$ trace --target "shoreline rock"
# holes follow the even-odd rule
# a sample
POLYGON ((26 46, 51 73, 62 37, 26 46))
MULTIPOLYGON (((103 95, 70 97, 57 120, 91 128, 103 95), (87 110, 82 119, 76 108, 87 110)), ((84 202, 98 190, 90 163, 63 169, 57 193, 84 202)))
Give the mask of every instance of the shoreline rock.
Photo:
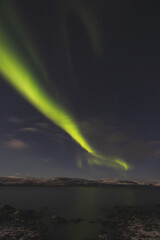
MULTIPOLYGON (((133 206, 135 207, 127 206, 116 206, 113 208, 103 209, 105 217, 101 219, 93 219, 87 222, 93 224, 97 224, 102 227, 103 231, 102 231, 94 238, 85 238, 85 240, 144 240, 155 240, 160 239, 160 205, 155 206, 133 206)), ((47 225, 42 220, 43 212, 37 212, 33 210, 19 210, 8 205, 3 205, 5 206, 0 207, 0 240, 47 240, 51 239, 48 234, 46 229, 47 225)), ((53 223, 62 226, 66 224, 71 224, 70 226, 75 226, 72 224, 78 224, 87 219, 84 219, 79 217, 68 220, 67 219, 57 215, 55 215, 50 219, 51 227, 53 223)))
POLYGON ((104 239, 105 240, 144 240, 142 239, 149 240, 155 240, 160 239, 160 206, 158 205, 153 207, 145 206, 137 206, 133 207, 129 206, 127 207, 123 207, 117 206, 111 209, 106 210, 106 216, 104 220, 99 221, 102 226, 104 226, 105 230, 105 231, 97 236, 96 240, 104 239))
POLYGON ((0 208, 0 239, 3 240, 42 240, 46 239, 47 240, 45 232, 41 230, 45 228, 43 228, 40 215, 38 219, 38 215, 35 211, 31 210, 18 210, 9 205, 5 205, 0 208))
POLYGON ((59 216, 53 215, 55 216, 52 216, 51 220, 53 224, 63 224, 69 222, 64 218, 59 216))

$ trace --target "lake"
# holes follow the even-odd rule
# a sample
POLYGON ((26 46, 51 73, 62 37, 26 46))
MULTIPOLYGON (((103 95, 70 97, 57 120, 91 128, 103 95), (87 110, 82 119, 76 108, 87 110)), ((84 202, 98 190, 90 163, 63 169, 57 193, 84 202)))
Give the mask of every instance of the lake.
POLYGON ((8 204, 20 209, 25 209, 44 210, 44 219, 51 235, 53 240, 83 240, 87 237, 95 237, 103 228, 99 223, 92 224, 89 222, 98 219, 103 219, 105 216, 107 208, 111 208, 117 205, 124 206, 150 205, 149 206, 160 204, 160 188, 127 186, 123 187, 119 186, 108 186, 104 187, 0 187, 0 205, 8 204), (52 215, 56 215, 64 217, 68 219, 75 218, 82 218, 85 220, 77 224, 73 223, 70 223, 62 225, 53 225, 50 220, 52 215))

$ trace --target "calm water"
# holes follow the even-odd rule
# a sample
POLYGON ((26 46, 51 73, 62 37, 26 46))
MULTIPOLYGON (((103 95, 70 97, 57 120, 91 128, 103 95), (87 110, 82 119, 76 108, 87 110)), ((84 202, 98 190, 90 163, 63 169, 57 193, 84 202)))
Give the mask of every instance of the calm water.
POLYGON ((118 205, 127 205, 131 206, 138 205, 151 205, 160 204, 160 188, 146 188, 124 187, 114 187, 110 186, 108 187, 0 187, 0 204, 8 204, 21 209, 27 209, 44 210, 45 214, 44 215, 52 235, 52 239, 57 240, 84 240, 85 237, 93 237, 97 235, 103 228, 100 224, 92 224, 88 222, 99 218, 103 219, 106 213, 104 209, 118 205), (78 224, 70 223, 63 225, 54 226, 50 224, 50 219, 52 215, 59 215, 68 219, 75 218, 84 218, 84 221, 78 224))

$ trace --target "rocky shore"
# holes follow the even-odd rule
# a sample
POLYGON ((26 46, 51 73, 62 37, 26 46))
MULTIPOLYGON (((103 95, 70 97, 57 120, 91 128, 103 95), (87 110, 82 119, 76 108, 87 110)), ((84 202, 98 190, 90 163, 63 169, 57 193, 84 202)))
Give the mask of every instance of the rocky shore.
MULTIPOLYGON (((81 240, 143 240, 141 239, 150 240, 160 240, 160 205, 152 207, 146 206, 138 206, 134 207, 126 206, 124 207, 116 206, 113 208, 103 209, 101 210, 105 213, 105 217, 101 219, 91 219, 89 222, 94 228, 97 224, 101 226, 103 230, 94 238, 86 238, 81 240)), ((0 208, 0 240, 47 240, 52 239, 47 234, 47 230, 44 225, 43 218, 43 212, 38 212, 31 210, 19 210, 12 207, 8 205, 5 205, 0 208)), ((62 216, 53 215, 50 219, 50 222, 53 226, 58 225, 62 227, 67 224, 78 224, 86 220, 82 218, 67 219, 62 216)), ((72 240, 71 238, 66 240, 72 240)))
POLYGON ((47 236, 46 236, 44 227, 41 221, 41 215, 32 210, 18 210, 8 205, 5 205, 0 208, 0 239, 3 240, 43 240, 47 239, 47 236))
MULTIPOLYGON (((126 207, 115 206, 114 208, 104 209, 103 210, 106 216, 102 219, 92 219, 89 223, 93 225, 98 223, 102 226, 104 230, 95 238, 86 238, 83 240, 144 240, 142 239, 149 240, 160 240, 160 205, 155 206, 135 206, 137 207, 125 206, 126 207)), ((68 222, 67 219, 62 218, 54 216, 52 219, 55 224, 66 223, 68 222)), ((81 221, 85 221, 85 219, 78 219, 74 221, 77 223, 81 221)))
POLYGON ((101 233, 95 238, 94 239, 88 238, 84 240, 144 240, 142 239, 149 240, 160 240, 160 205, 157 206, 151 207, 147 206, 127 207, 121 207, 117 206, 112 209, 109 209, 105 210, 106 214, 106 215, 105 219, 99 219, 95 221, 97 221, 102 225, 103 225, 105 230, 101 233))

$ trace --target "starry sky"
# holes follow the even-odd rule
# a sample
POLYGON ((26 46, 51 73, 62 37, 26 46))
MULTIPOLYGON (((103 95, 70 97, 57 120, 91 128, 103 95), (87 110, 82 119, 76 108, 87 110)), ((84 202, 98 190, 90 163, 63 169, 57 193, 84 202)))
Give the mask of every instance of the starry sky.
MULTIPOLYGON (((2 44, 3 34, 2 28, 7 30, 9 42, 14 42, 15 52, 23 57, 23 64, 28 61, 29 71, 38 76, 38 82, 53 99, 74 118, 84 138, 99 154, 105 156, 105 159, 96 160, 70 135, 46 116, 10 84, 1 69, 4 63, 4 58, 0 56, 0 176, 53 177, 57 176, 95 178, 114 178, 143 180, 158 179, 160 170, 160 82, 160 35, 159 31, 160 15, 160 2, 145 0, 140 1, 96 0, 37 0, 31 1, 11 0, 1 0, 0 7, 0 44, 2 44), (106 163, 117 158, 123 160, 130 166, 128 170, 114 168, 106 163)), ((20 85, 23 86, 24 80, 22 75, 20 85)), ((3 51, 11 51, 9 47, 3 51)), ((10 70, 6 66, 7 75, 10 70)), ((19 72, 18 68, 14 71, 19 72)))

